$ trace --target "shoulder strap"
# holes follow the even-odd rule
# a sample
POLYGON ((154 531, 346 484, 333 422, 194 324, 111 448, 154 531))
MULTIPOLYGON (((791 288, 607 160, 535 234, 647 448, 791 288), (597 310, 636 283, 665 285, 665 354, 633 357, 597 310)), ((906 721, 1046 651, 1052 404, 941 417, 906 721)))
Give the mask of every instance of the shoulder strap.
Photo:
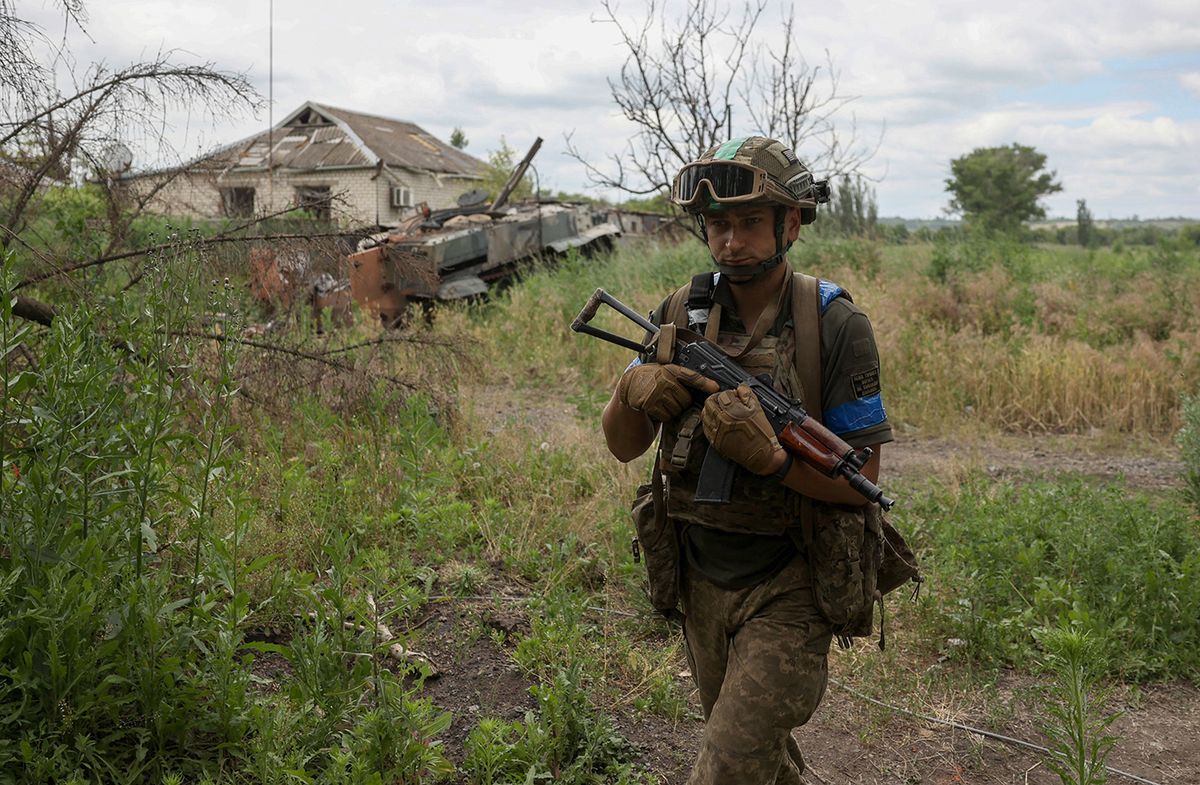
POLYGON ((696 274, 688 284, 676 290, 669 299, 665 315, 663 319, 664 323, 673 323, 682 328, 689 329, 695 324, 702 325, 709 321, 709 314, 712 308, 714 287, 713 274, 709 272, 696 274))
MULTIPOLYGON (((793 339, 795 344, 795 368, 802 391, 802 403, 806 412, 818 422, 822 421, 820 349, 820 304, 819 281, 814 277, 796 271, 793 275, 792 306, 793 339)), ((802 495, 799 500, 799 533, 794 528, 789 531, 803 553, 811 553, 815 513, 812 499, 802 495)))
POLYGON ((699 310, 708 311, 712 305, 714 288, 713 274, 709 272, 696 274, 692 279, 687 300, 688 311, 699 310))
POLYGON ((822 387, 820 354, 820 305, 819 282, 815 277, 798 272, 793 275, 792 310, 796 371, 802 388, 804 409, 818 422, 824 420, 821 397, 822 387))
POLYGON ((686 327, 686 313, 685 306, 688 293, 690 289, 690 283, 676 290, 668 299, 665 313, 660 316, 662 324, 672 323, 681 326, 686 327))

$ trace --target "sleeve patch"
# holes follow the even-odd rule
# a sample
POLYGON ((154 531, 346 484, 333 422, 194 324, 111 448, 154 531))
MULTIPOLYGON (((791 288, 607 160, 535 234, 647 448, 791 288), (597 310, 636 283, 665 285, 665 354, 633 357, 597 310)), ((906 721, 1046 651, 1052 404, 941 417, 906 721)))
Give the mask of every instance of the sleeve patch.
POLYGON ((886 414, 882 402, 881 395, 877 394, 868 397, 850 401, 835 407, 824 414, 825 426, 834 433, 839 435, 856 431, 882 423, 886 420, 886 414))
POLYGON ((879 395, 881 391, 879 366, 871 368, 851 374, 851 381, 853 390, 856 397, 861 399, 879 395))

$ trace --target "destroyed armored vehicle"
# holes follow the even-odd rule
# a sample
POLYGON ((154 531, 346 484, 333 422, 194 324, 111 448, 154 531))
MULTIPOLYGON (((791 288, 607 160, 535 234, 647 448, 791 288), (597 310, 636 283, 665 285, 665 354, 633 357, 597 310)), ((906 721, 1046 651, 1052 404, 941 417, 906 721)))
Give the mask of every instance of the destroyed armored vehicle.
POLYGON ((364 239, 358 252, 347 257, 352 296, 360 305, 376 313, 385 325, 397 324, 410 301, 458 300, 483 294, 491 284, 508 280, 524 263, 535 258, 561 256, 574 248, 584 252, 607 250, 621 233, 619 225, 609 220, 609 213, 586 204, 547 202, 523 203, 504 208, 504 203, 540 145, 540 138, 515 170, 497 199, 489 204, 486 192, 472 190, 459 198, 457 208, 435 211, 423 210, 396 229, 364 239))

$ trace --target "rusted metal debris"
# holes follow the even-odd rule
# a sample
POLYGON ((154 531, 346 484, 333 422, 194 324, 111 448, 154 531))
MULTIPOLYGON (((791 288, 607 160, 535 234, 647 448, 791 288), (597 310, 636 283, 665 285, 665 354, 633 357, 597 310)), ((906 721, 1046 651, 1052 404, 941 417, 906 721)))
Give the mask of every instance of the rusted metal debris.
POLYGON ((459 211, 443 211, 411 226, 364 240, 365 249, 347 257, 354 301, 376 313, 384 324, 395 324, 410 301, 454 300, 483 295, 490 285, 514 276, 522 263, 537 257, 562 256, 574 248, 584 252, 608 249, 621 233, 618 225, 607 220, 607 212, 578 204, 543 203, 513 207, 497 213, 483 212, 468 206, 459 211))

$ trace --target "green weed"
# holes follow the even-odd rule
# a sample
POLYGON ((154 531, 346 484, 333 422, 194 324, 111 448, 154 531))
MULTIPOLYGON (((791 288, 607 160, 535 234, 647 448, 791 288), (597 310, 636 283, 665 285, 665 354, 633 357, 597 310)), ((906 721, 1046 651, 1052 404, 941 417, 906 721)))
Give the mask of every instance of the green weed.
POLYGON ((646 781, 628 762, 630 755, 629 745, 609 720, 594 711, 587 691, 582 687, 577 666, 567 665, 558 670, 550 680, 530 688, 538 704, 537 711, 528 711, 523 721, 509 722, 487 717, 467 736, 463 767, 471 783, 479 785, 514 782, 533 783, 547 781, 578 784, 604 782, 619 785, 646 781))
POLYGON ((380 524, 397 497, 418 495, 410 481, 388 495, 362 481, 390 460, 419 477, 448 441, 421 400, 409 408, 385 395, 358 427, 389 431, 393 417, 406 427, 365 451, 330 410, 301 402, 300 416, 323 423, 295 458, 296 432, 274 433, 278 493, 262 493, 242 451, 273 439, 271 429, 247 435, 235 381, 241 358, 228 342, 182 339, 195 318, 220 334, 237 334, 239 306, 230 288, 205 286, 197 277, 205 259, 182 242, 149 265, 149 294, 108 303, 109 313, 85 304, 61 308, 50 330, 33 331, 13 318, 11 263, 0 268, 0 477, 0 717, 0 781, 21 783, 50 782, 226 781, 232 771, 260 782, 369 782, 444 779, 452 770, 436 741, 449 719, 417 696, 422 673, 384 669, 377 624, 424 603, 429 584, 404 574, 394 590, 368 559, 391 532, 380 524), (305 518, 304 545, 280 554, 263 546, 260 535, 295 517, 305 518), (247 631, 269 624, 293 628, 287 643, 245 639, 247 631), (288 663, 271 677, 258 675, 256 663, 273 659, 288 663))
POLYGON ((1035 655, 1033 630, 1067 623, 1089 634, 1107 663, 1107 672, 1135 679, 1195 675, 1200 669, 1200 536, 1186 511, 1171 500, 1126 494, 1116 486, 1098 487, 1078 481, 1038 482, 1017 486, 973 477, 958 489, 935 491, 916 497, 905 526, 916 535, 938 591, 937 602, 925 607, 939 636, 965 639, 970 654, 986 662, 1020 663, 1035 655))
POLYGON ((1093 645, 1089 635, 1069 626, 1040 630, 1038 637, 1047 650, 1047 664, 1054 677, 1043 705, 1045 712, 1044 729, 1054 755, 1045 758, 1046 765, 1058 775, 1063 785, 1101 785, 1108 780, 1104 762, 1119 739, 1106 732, 1120 713, 1097 716, 1097 707, 1103 704, 1106 695, 1097 689, 1096 678, 1102 667, 1098 661, 1101 656, 1093 645))

